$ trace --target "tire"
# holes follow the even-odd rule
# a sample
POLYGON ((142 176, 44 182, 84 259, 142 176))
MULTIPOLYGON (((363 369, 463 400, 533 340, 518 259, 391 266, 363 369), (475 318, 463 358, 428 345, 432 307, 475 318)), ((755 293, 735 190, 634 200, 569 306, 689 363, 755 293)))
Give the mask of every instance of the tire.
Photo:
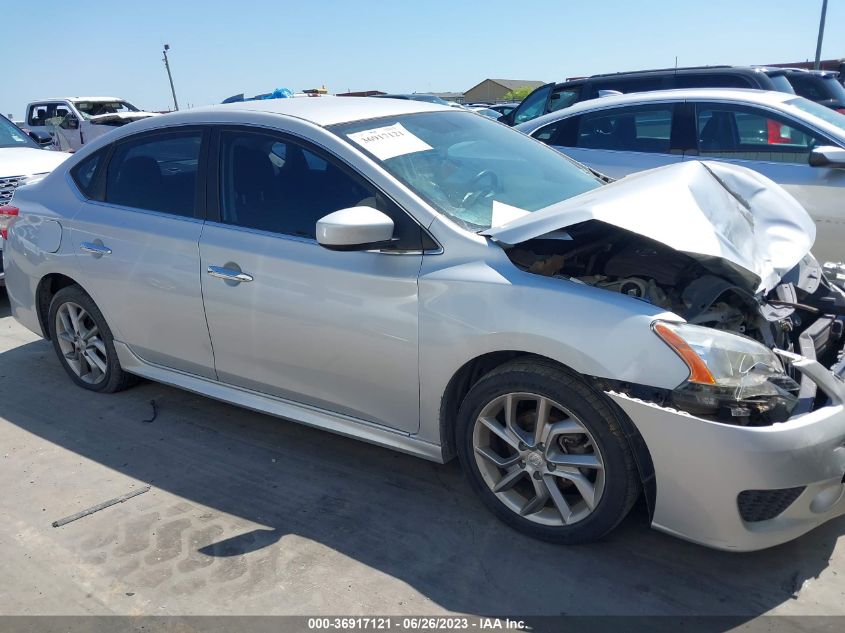
POLYGON ((73 381, 82 388, 101 393, 114 393, 127 388, 138 381, 136 377, 123 371, 119 363, 111 332, 102 314, 92 299, 79 286, 73 285, 59 290, 52 299, 48 315, 48 324, 50 336, 59 361, 73 381))
POLYGON ((627 515, 639 496, 640 486, 636 465, 616 414, 608 401, 581 378, 550 362, 525 356, 510 362, 486 374, 470 390, 459 408, 456 432, 459 459, 471 485, 488 508, 507 525, 534 538, 564 544, 589 543, 603 538, 627 515), (537 437, 537 414, 544 420, 537 437))

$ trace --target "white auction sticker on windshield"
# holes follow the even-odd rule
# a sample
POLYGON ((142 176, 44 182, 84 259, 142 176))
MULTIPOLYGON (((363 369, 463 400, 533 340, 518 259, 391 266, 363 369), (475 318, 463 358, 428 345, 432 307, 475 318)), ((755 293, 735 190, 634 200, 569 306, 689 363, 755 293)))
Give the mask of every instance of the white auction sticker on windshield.
POLYGON ((354 133, 346 134, 350 139, 381 160, 385 160, 399 156, 432 149, 432 147, 410 132, 400 123, 354 133))

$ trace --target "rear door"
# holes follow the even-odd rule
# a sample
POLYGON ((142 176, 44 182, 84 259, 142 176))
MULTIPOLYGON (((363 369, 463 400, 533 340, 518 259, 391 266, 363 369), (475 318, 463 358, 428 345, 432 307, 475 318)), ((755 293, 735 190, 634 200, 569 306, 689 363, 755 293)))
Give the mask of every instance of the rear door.
MULTIPOLYGON (((199 239, 202 232, 205 200, 203 177, 205 130, 194 127, 143 133, 124 139, 94 156, 107 163, 103 169, 93 165, 96 180, 74 221, 72 233, 77 259, 83 272, 82 284, 100 308, 113 331, 116 340, 125 344, 137 355, 148 362, 210 378, 215 378, 211 345, 205 320, 200 285, 199 239)), ((87 159, 76 170, 75 177, 83 185, 92 172, 87 159)))
POLYGON ((683 158, 682 149, 673 149, 673 126, 675 105, 671 103, 657 103, 606 109, 584 113, 558 121, 536 131, 532 136, 550 144, 566 154, 598 171, 614 178, 620 178, 634 172, 680 162, 683 158))
POLYGON ((825 167, 811 167, 808 161, 812 147, 838 144, 790 117, 760 107, 734 103, 700 102, 695 104, 697 150, 688 151, 685 158, 723 161, 754 169, 786 188, 807 210, 817 224, 817 237, 813 251, 821 259, 842 260, 845 255, 845 206, 842 202, 845 195, 845 170, 825 167))

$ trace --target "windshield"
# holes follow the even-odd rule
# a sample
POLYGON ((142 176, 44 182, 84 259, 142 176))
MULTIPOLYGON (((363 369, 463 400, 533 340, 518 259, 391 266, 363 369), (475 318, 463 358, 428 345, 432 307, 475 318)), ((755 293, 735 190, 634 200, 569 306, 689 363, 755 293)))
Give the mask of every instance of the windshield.
POLYGON ((127 101, 77 101, 73 103, 84 119, 89 119, 94 116, 118 113, 138 112, 137 108, 127 101))
POLYGON ((28 135, 6 118, 0 115, 0 148, 21 147, 40 148, 28 135))
POLYGON ((785 104, 796 108, 804 112, 823 120, 828 123, 838 128, 845 134, 845 115, 839 113, 832 109, 812 101, 802 98, 797 98, 786 101, 785 104))
POLYGON ((794 89, 784 74, 770 74, 769 76, 773 83, 777 91, 786 93, 791 94, 796 94, 794 89))
POLYGON ((602 182, 589 172, 555 150, 497 122, 468 112, 452 111, 411 114, 336 125, 330 128, 342 138, 365 151, 395 177, 432 205, 435 209, 468 230, 479 231, 505 224, 517 218, 601 186, 602 182))

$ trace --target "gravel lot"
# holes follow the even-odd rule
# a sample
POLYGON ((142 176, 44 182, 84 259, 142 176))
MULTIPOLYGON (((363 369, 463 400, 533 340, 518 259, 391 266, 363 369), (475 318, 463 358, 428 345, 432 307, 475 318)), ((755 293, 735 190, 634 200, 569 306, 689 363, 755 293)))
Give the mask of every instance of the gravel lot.
POLYGON ((598 545, 567 548, 531 541, 496 522, 473 497, 456 464, 437 465, 151 383, 114 395, 93 395, 73 386, 55 359, 51 346, 12 321, 5 292, 0 290, 0 536, 4 573, 0 575, 0 614, 336 614, 601 614, 736 615, 750 618, 765 614, 845 614, 845 518, 835 521, 790 544, 753 554, 730 554, 702 549, 648 529, 640 506, 609 539, 598 545), (56 529, 53 521, 149 484, 151 491, 56 529), (158 417, 152 418, 151 399, 157 404, 158 417))

